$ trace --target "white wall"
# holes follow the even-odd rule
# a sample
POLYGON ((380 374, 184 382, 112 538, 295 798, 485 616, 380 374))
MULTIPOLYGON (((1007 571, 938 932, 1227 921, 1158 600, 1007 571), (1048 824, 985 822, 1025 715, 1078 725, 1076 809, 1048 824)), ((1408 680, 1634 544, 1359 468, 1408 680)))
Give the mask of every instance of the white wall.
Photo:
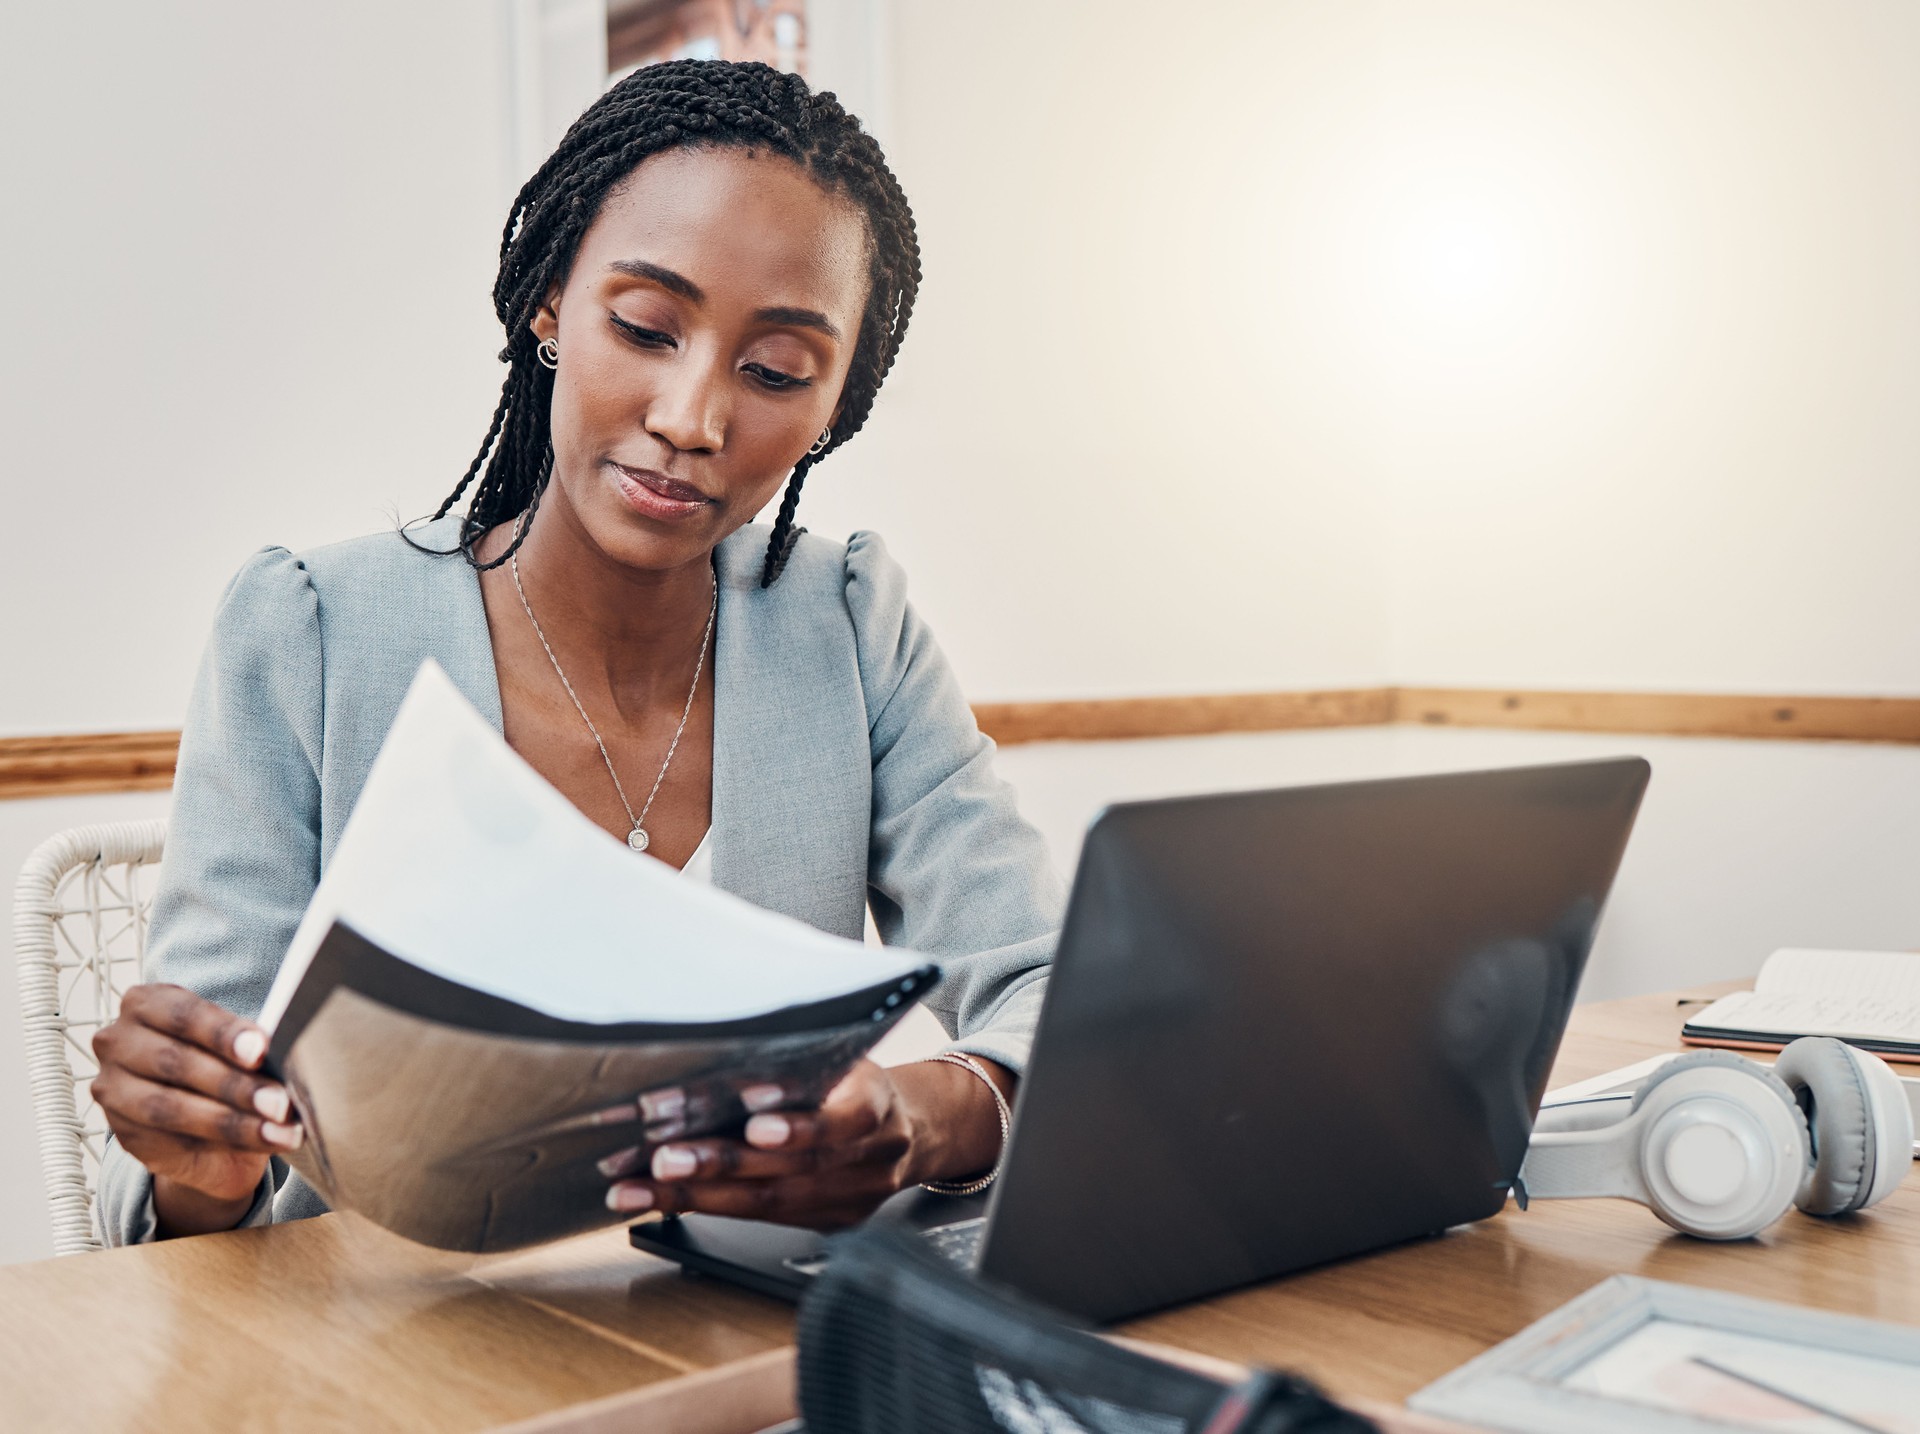
POLYGON ((1914 480, 1920 401, 1920 9, 1905 0, 1608 0, 1608 4, 1496 0, 1395 0, 1385 7, 1376 88, 1365 103, 1373 153, 1329 198, 1351 230, 1374 236, 1362 263, 1331 270, 1365 346, 1345 371, 1376 398, 1391 572, 1392 671, 1407 683, 1867 694, 1920 694, 1920 483, 1914 480))
POLYGON ((914 205, 925 247, 925 284, 897 372, 882 395, 872 428, 810 478, 801 518, 822 533, 877 528, 913 575, 915 593, 972 693, 985 700, 1378 683, 1385 680, 1386 617, 1369 452, 1352 441, 1359 401, 1324 378, 1316 277, 1290 256, 1322 228, 1307 177, 1340 167, 1343 147, 1324 142, 1342 68, 1363 62, 1366 40, 1339 5, 1210 0, 1170 32, 1161 9, 1065 1, 981 0, 968 6, 896 4, 890 157, 914 205))
POLYGON ((1655 771, 1580 996, 1602 999, 1752 974, 1773 948, 1794 945, 1899 949, 1920 948, 1920 883, 1912 876, 1920 846, 1920 752, 1902 747, 1438 729, 1410 726, 1111 743, 1040 744, 1003 750, 999 768, 1019 788, 1023 809, 1043 829, 1062 871, 1072 871, 1087 821, 1107 802, 1188 792, 1275 786, 1638 754, 1650 760, 1655 771))
POLYGON ((1106 3, 898 7, 894 153, 929 235, 926 301, 880 424, 818 477, 806 511, 818 529, 879 526, 909 561, 921 597, 974 690, 987 697, 1239 688, 1347 681, 1872 694, 1920 693, 1920 484, 1913 480, 1920 356, 1920 10, 1905 1, 1557 0, 1217 0, 1147 24, 1106 3))
MULTIPOLYGON (((1902 0, 1706 0, 1678 9, 1655 0, 1205 0, 1175 24, 1096 0, 892 6, 887 137, 925 233, 926 289, 899 369, 868 432, 817 473, 802 514, 820 532, 877 527, 899 552, 971 691, 983 700, 1394 681, 1920 693, 1920 572, 1905 540, 1920 518, 1909 395, 1920 388, 1920 13, 1902 0)), ((0 348, 9 557, 0 574, 0 633, 0 735, 175 724, 213 600, 241 556, 264 541, 308 546, 429 509, 465 465, 494 397, 498 340, 488 299, 506 170, 501 7, 456 0, 289 11, 223 0, 190 11, 111 0, 103 6, 11 6, 0 24, 0 183, 37 217, 0 234, 17 286, 15 342, 0 348), (112 657, 74 661, 72 633, 111 635, 112 657)))
POLYGON ((226 0, 188 6, 111 1, 91 5, 15 4, 0 11, 0 189, 13 206, 0 236, 0 260, 13 276, 9 343, 0 346, 0 472, 8 537, 0 594, 0 735, 177 726, 216 596, 247 553, 268 542, 300 547, 365 532, 432 507, 462 471, 490 416, 500 341, 489 298, 501 220, 502 68, 493 6, 471 0, 355 1, 297 8, 226 0))

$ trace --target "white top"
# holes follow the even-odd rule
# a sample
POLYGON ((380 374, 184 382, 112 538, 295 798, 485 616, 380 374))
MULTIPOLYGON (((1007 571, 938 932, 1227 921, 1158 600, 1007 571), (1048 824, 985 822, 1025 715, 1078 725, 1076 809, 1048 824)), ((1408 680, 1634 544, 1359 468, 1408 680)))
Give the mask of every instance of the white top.
POLYGON ((711 885, 713 878, 713 861, 711 845, 712 830, 710 826, 695 851, 688 859, 682 869, 682 874, 695 880, 711 885))

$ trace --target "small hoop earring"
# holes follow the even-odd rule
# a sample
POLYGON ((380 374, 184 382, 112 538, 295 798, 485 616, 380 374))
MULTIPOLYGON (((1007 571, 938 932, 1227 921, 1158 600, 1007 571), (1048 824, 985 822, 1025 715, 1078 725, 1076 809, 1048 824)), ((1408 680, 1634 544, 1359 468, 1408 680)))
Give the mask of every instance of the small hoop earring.
POLYGON ((541 341, 535 350, 539 360, 544 366, 550 369, 557 369, 559 352, 556 339, 548 338, 541 341))
POLYGON ((830 427, 823 430, 818 439, 808 450, 808 456, 813 457, 820 455, 831 442, 832 432, 830 427))

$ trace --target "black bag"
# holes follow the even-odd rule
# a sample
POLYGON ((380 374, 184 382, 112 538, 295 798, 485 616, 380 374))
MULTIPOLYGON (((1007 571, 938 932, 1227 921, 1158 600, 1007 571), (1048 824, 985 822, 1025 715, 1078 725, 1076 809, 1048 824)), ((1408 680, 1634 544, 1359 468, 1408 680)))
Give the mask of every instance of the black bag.
POLYGON ((1038 1306, 971 1281, 929 1248, 925 1239, 877 1224, 834 1242, 831 1260, 801 1301, 798 1330, 798 1401, 806 1434, 1292 1434, 1360 1434, 1378 1429, 1371 1422, 1330 1402, 1303 1379, 1260 1371, 1235 1388, 1069 1327, 1038 1306))

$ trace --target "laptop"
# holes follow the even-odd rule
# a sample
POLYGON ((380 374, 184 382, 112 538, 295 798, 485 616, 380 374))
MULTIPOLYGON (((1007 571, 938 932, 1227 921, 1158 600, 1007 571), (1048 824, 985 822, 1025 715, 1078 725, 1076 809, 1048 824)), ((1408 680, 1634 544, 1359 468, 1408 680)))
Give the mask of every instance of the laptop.
MULTIPOLYGON (((1001 1177, 972 1203, 906 1191, 874 1217, 909 1222, 984 1279, 1095 1323, 1113 1321, 1488 1218, 1506 1203, 1650 769, 1641 758, 1131 802, 1106 809, 1088 830, 1001 1177)), ((631 1243, 696 1271, 795 1299, 832 1254, 820 1235, 781 1226, 694 1214, 632 1227, 631 1243)))

